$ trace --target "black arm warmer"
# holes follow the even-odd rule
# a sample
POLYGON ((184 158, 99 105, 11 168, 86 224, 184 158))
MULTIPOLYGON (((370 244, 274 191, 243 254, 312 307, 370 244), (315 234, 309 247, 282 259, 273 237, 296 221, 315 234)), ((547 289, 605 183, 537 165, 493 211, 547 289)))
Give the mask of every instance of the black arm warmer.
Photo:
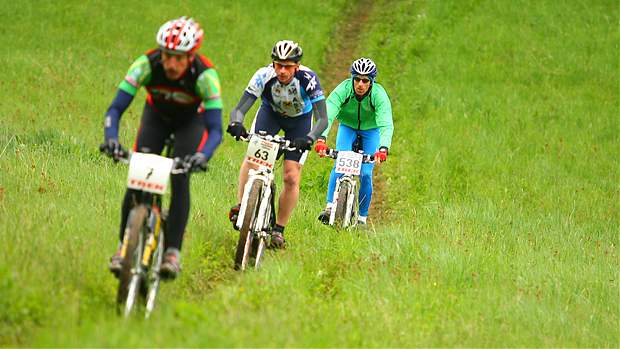
POLYGON ((236 107, 231 111, 230 116, 230 123, 236 122, 243 123, 244 116, 254 103, 256 101, 257 97, 245 91, 236 107))
POLYGON ((327 127, 328 125, 328 118, 327 114, 326 103, 324 99, 318 101, 313 104, 313 111, 315 122, 311 130, 308 135, 313 141, 316 140, 327 127))

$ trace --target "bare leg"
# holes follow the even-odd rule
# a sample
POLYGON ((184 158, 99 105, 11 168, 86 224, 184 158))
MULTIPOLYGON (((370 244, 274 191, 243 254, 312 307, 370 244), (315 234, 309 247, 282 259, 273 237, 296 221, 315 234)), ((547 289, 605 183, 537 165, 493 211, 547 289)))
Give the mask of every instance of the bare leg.
POLYGON ((279 199, 279 206, 276 221, 277 225, 286 226, 294 208, 297 203, 299 195, 299 188, 301 172, 301 166, 298 162, 290 160, 284 160, 284 186, 279 199))

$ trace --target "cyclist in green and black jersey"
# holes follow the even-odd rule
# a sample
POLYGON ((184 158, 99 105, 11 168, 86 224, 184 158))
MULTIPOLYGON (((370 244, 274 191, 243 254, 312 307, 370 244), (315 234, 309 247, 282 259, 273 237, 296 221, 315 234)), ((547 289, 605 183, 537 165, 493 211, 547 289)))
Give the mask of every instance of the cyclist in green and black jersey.
MULTIPOLYGON (((203 32, 198 23, 190 18, 182 17, 167 22, 159 29, 156 39, 159 47, 139 57, 131 66, 124 79, 120 84, 115 98, 107 111, 105 119, 105 149, 110 155, 117 156, 124 150, 118 139, 119 120, 141 86, 146 88, 147 96, 139 130, 133 149, 140 152, 160 154, 169 135, 174 134, 173 157, 188 158, 194 168, 204 168, 222 139, 221 113, 222 109, 219 77, 212 63, 204 56, 196 52, 202 43, 203 32)), ((190 203, 189 176, 177 175, 171 178, 172 190, 170 208, 167 224, 164 259, 161 268, 162 277, 174 278, 180 270, 180 253, 183 235, 189 217, 190 203)), ((128 188, 122 207, 122 216, 120 228, 120 241, 122 241, 127 218, 131 205, 132 192, 128 188)), ((111 259, 109 269, 117 275, 121 268, 120 248, 111 259)))

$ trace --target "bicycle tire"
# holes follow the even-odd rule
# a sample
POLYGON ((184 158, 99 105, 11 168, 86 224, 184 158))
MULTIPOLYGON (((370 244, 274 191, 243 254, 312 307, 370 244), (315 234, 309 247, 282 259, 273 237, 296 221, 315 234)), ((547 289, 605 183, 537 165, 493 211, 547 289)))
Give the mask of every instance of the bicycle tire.
POLYGON ((347 205, 349 190, 350 183, 346 181, 340 181, 339 185, 337 189, 338 193, 337 194, 337 198, 335 204, 335 225, 345 226, 345 220, 347 212, 347 205))
POLYGON ((349 226, 353 226, 357 225, 358 211, 358 204, 359 202, 357 194, 357 189, 354 185, 352 191, 352 192, 349 198, 352 202, 351 206, 350 217, 349 226))
POLYGON ((144 205, 138 205, 130 211, 126 227, 125 233, 127 240, 127 244, 122 262, 122 268, 119 277, 119 285, 117 293, 117 302, 119 313, 121 305, 125 305, 124 312, 125 316, 129 315, 135 303, 135 299, 141 287, 134 287, 132 291, 136 294, 130 295, 129 293, 132 280, 135 282, 134 274, 131 272, 135 267, 135 262, 140 263, 140 256, 136 256, 136 250, 139 244, 140 235, 141 231, 145 225, 148 213, 148 208, 144 205), (127 300, 133 298, 134 302, 130 305, 126 304, 127 300))
POLYGON ((252 230, 256 215, 259 208, 259 203, 261 191, 263 185, 262 180, 256 179, 253 183, 247 196, 247 200, 241 227, 235 255, 235 269, 239 270, 244 270, 250 257, 252 244, 253 234, 252 230))

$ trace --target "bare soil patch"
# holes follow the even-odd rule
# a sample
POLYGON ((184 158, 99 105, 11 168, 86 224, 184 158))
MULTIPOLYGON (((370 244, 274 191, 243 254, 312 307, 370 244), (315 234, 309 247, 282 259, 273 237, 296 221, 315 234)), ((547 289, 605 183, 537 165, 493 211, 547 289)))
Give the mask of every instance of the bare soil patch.
MULTIPOLYGON (((348 12, 343 14, 341 23, 339 23, 331 37, 330 47, 327 51, 327 55, 325 65, 322 70, 321 79, 321 85, 325 91, 331 91, 343 80, 349 77, 349 71, 351 63, 358 58, 358 54, 364 55, 358 49, 373 9, 373 1, 369 0, 360 0, 356 6, 348 7, 348 12)), ((387 212, 386 199, 384 193, 386 182, 380 173, 381 166, 389 165, 389 161, 386 164, 375 167, 373 178, 373 196, 369 216, 379 221, 387 216, 387 212)), ((337 128, 337 122, 335 122, 333 128, 337 128)))

